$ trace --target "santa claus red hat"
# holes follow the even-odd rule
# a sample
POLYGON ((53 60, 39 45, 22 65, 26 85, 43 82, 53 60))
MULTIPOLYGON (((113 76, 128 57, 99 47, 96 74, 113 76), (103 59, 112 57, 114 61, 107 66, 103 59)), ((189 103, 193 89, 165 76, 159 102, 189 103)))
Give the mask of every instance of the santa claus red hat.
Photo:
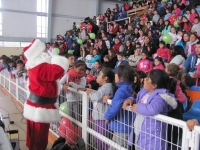
POLYGON ((33 60, 34 59, 38 56, 43 52, 44 52, 46 47, 45 44, 38 39, 34 39, 31 44, 23 49, 25 57, 29 60, 33 60))

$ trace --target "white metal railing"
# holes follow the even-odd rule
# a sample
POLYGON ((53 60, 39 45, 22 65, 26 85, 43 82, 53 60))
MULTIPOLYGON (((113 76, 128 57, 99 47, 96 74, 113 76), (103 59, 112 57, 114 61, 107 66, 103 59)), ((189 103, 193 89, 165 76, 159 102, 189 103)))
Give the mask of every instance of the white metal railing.
MULTIPOLYGON (((85 92, 75 90, 77 89, 70 88, 70 94, 71 94, 79 98, 74 102, 71 103, 79 104, 78 110, 74 111, 74 108, 68 106, 69 102, 67 102, 67 106, 68 112, 67 114, 60 111, 61 116, 68 119, 72 124, 70 126, 63 122, 51 124, 51 128, 50 131, 54 133, 58 138, 60 133, 60 135, 64 135, 69 142, 74 140, 78 136, 82 136, 86 144, 86 150, 93 149, 98 150, 98 142, 102 143, 105 150, 109 149, 110 150, 114 149, 119 150, 128 150, 128 139, 124 137, 126 137, 125 132, 120 134, 125 138, 117 137, 117 141, 123 140, 124 144, 123 143, 115 142, 116 138, 113 142, 112 136, 116 135, 112 131, 107 128, 104 128, 97 124, 94 120, 90 118, 93 109, 88 107, 88 97, 85 92), (110 135, 108 136, 103 134, 96 130, 95 125, 102 129, 110 135), (61 126, 65 128, 64 133, 62 133, 63 129, 61 126), (74 115, 71 114, 74 113, 74 115), (81 131, 81 133, 78 132, 81 131)), ((164 142, 164 149, 170 149, 195 150, 199 150, 199 143, 200 127, 196 126, 193 131, 189 131, 184 121, 179 120, 162 115, 155 115, 157 116, 148 117, 156 126, 150 126, 144 130, 139 130, 140 132, 144 132, 145 136, 143 140, 144 140, 149 136, 156 139, 160 141, 160 145, 164 142), (148 132, 148 128, 157 130, 157 123, 159 123, 160 131, 163 130, 164 136, 162 134, 156 135, 156 133, 148 132), (172 142, 173 138, 173 133, 177 130, 177 142, 175 143, 172 142), (166 136, 169 132, 167 127, 171 126, 170 135, 166 136), (171 135, 171 140, 168 139, 171 135)), ((10 78, 6 69, 0 73, 0 84, 11 94, 23 105, 29 93, 26 88, 26 83, 20 82, 18 78, 14 79, 10 78)), ((126 124, 118 119, 118 117, 115 117, 114 120, 124 126, 124 128, 129 128, 128 135, 134 127, 131 123, 131 125, 126 124)), ((65 93, 64 95, 60 95, 60 98, 63 98, 63 101, 67 101, 65 93)), ((157 150, 156 143, 153 148, 146 148, 149 149, 153 149, 157 150)), ((135 143, 131 141, 131 145, 135 145, 135 143)), ((124 114, 122 112, 121 117, 124 114)), ((136 115, 133 112, 132 115, 136 115)), ((123 110, 119 111, 123 112, 123 110)))

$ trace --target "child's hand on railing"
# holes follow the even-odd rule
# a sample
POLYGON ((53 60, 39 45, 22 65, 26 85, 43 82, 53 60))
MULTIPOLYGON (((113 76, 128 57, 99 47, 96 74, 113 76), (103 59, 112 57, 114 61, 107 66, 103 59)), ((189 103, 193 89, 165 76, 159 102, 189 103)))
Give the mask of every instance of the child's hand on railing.
POLYGON ((133 112, 137 112, 136 111, 137 104, 132 104, 134 105, 130 106, 130 110, 133 112))
POLYGON ((188 120, 186 123, 189 130, 193 130, 195 128, 193 127, 199 124, 197 120, 188 120))
POLYGON ((129 98, 125 100, 122 106, 123 109, 126 110, 127 106, 131 106, 133 102, 132 103, 132 99, 129 98))
POLYGON ((103 96, 103 100, 106 104, 107 102, 111 97, 112 96, 110 96, 107 95, 103 96))
POLYGON ((86 94, 88 95, 94 90, 91 89, 87 89, 86 94))
POLYGON ((68 88, 69 86, 66 84, 64 84, 62 88, 62 90, 66 92, 67 93, 69 93, 70 92, 68 88))

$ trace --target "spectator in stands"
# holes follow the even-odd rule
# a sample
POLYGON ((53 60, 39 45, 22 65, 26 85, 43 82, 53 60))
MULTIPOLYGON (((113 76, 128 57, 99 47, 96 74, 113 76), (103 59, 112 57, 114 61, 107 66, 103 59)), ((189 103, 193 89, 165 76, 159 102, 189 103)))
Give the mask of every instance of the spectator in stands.
MULTIPOLYGON (((128 136, 130 132, 130 127, 132 124, 132 114, 131 112, 126 110, 124 112, 121 108, 124 101, 129 97, 131 97, 133 91, 132 84, 134 80, 135 74, 134 76, 134 71, 132 67, 128 65, 120 65, 117 69, 117 71, 115 75, 115 81, 116 85, 118 88, 114 95, 114 97, 108 96, 104 96, 103 100, 107 103, 108 101, 108 99, 112 99, 112 102, 110 106, 104 116, 108 125, 108 129, 112 131, 113 133, 112 141, 116 142, 117 143, 123 147, 127 148, 127 142, 128 136)), ((115 150, 115 148, 111 147, 110 146, 109 150, 115 150)))
POLYGON ((134 32, 132 36, 133 37, 133 41, 136 41, 139 37, 140 36, 139 32, 139 28, 137 26, 134 30, 134 32))
POLYGON ((124 47, 121 43, 121 40, 119 38, 115 38, 115 45, 114 43, 113 48, 116 54, 120 53, 118 52, 123 52, 124 51, 124 47))
POLYGON ((107 55, 108 55, 108 49, 106 45, 106 43, 103 39, 102 41, 101 39, 100 44, 97 49, 98 50, 100 55, 103 61, 104 56, 107 55))
POLYGON ((125 11, 124 7, 122 7, 121 16, 120 20, 121 19, 127 18, 128 15, 126 9, 125 11))
POLYGON ((197 17, 198 19, 199 15, 195 8, 193 8, 192 7, 191 12, 189 19, 192 24, 194 23, 194 19, 197 17))
POLYGON ((162 58, 164 62, 168 62, 169 63, 171 59, 171 56, 170 51, 166 46, 166 45, 164 41, 160 41, 159 44, 159 49, 158 49, 156 54, 158 55, 156 56, 162 57, 162 58))
POLYGON ((152 57, 153 54, 156 53, 156 49, 154 41, 150 40, 151 39, 147 36, 144 37, 144 42, 143 46, 142 51, 146 51, 148 54, 148 56, 152 57))
POLYGON ((199 17, 195 17, 197 18, 194 18, 194 23, 191 30, 192 33, 197 33, 195 34, 200 35, 200 21, 199 17))
POLYGON ((128 29, 129 21, 129 19, 127 19, 125 20, 124 29, 127 30, 128 29))
POLYGON ((73 51, 74 49, 73 54, 76 60, 77 59, 80 57, 80 46, 75 40, 72 45, 72 49, 73 51))
MULTIPOLYGON (((187 58, 184 64, 185 69, 187 74, 185 78, 186 85, 190 87, 191 86, 196 85, 196 78, 200 77, 199 76, 196 72, 196 65, 197 67, 200 63, 200 44, 199 40, 196 44, 195 50, 196 54, 194 55, 195 54, 190 54, 187 58)), ((200 79, 198 82, 198 85, 200 85, 200 79)))
POLYGON ((72 38, 71 32, 67 31, 65 35, 65 39, 64 37, 65 41, 67 41, 68 45, 68 49, 71 50, 72 48, 73 41, 72 38))
POLYGON ((172 58, 170 62, 170 64, 173 63, 177 65, 183 65, 184 64, 187 57, 184 52, 184 50, 182 46, 175 46, 174 48, 171 57, 172 55, 172 58))
POLYGON ((117 55, 117 58, 118 62, 117 60, 116 64, 114 68, 114 69, 115 74, 119 65, 128 64, 128 61, 125 59, 124 54, 123 52, 119 52, 117 55))
POLYGON ((133 55, 134 51, 133 45, 132 44, 130 40, 128 40, 128 42, 127 40, 124 48, 124 51, 123 52, 125 57, 130 57, 128 56, 133 55))
POLYGON ((98 59, 96 62, 95 60, 94 67, 91 68, 90 74, 91 74, 96 77, 98 76, 100 71, 101 71, 102 67, 101 69, 101 63, 98 59))
POLYGON ((173 2, 171 1, 169 1, 167 7, 167 9, 172 10, 173 10, 173 2))
POLYGON ((153 17, 154 13, 153 15, 153 11, 150 7, 150 9, 148 9, 147 16, 148 20, 151 21, 153 17))
POLYGON ((91 20, 88 16, 86 19, 85 17, 85 22, 90 23, 92 26, 92 31, 91 32, 95 34, 96 35, 97 35, 99 28, 92 20, 92 18, 91 20))
POLYGON ((168 20, 171 15, 171 11, 168 7, 166 10, 166 13, 164 17, 164 20, 168 20))
POLYGON ((160 17, 164 17, 166 13, 166 6, 167 8, 166 2, 162 2, 162 6, 159 11, 159 13, 160 17))
POLYGON ((180 19, 182 20, 177 23, 181 26, 180 27, 183 31, 190 32, 192 27, 192 23, 187 19, 188 18, 184 16, 180 19))
POLYGON ((138 63, 141 59, 141 55, 140 52, 141 52, 140 48, 136 48, 133 55, 130 55, 128 59, 129 65, 135 68, 136 68, 138 63))
POLYGON ((130 7, 127 1, 125 1, 124 4, 124 8, 127 12, 128 11, 130 7))
POLYGON ((75 63, 75 59, 74 55, 70 54, 67 54, 66 57, 68 59, 69 65, 69 69, 68 70, 72 69, 75 63))
POLYGON ((167 34, 171 35, 172 39, 170 43, 171 47, 175 45, 176 41, 178 41, 178 36, 176 32, 176 28, 175 27, 171 27, 171 31, 167 34))
POLYGON ((176 3, 174 3, 173 8, 176 13, 177 16, 180 16, 181 10, 179 7, 180 6, 176 3))
POLYGON ((166 144, 168 144, 164 141, 168 139, 167 138, 166 132, 167 128, 166 124, 162 123, 159 121, 150 118, 145 116, 153 116, 159 114, 168 115, 166 114, 177 107, 177 102, 173 94, 171 94, 171 90, 168 85, 169 81, 169 77, 164 71, 157 69, 155 69, 150 72, 147 77, 144 81, 144 87, 138 94, 136 99, 132 97, 128 98, 124 103, 123 105, 123 109, 125 109, 129 104, 131 111, 136 113, 136 118, 135 118, 132 130, 130 135, 128 144, 132 147, 133 146, 134 147, 133 143, 135 143, 135 149, 143 149, 147 150, 158 149, 166 149, 166 144), (159 105, 159 107, 153 107, 157 105, 159 105), (156 125, 156 128, 152 127, 156 125), (135 129, 139 129, 140 130, 135 130, 135 129), (149 109, 152 108, 154 109, 149 109), (135 134, 135 139, 134 137, 135 134))
POLYGON ((178 21, 178 16, 175 11, 172 11, 172 13, 168 20, 170 21, 170 25, 173 26, 174 26, 174 23, 177 19, 178 21))
POLYGON ((0 71, 4 69, 8 68, 7 61, 8 61, 8 57, 6 55, 2 55, 0 58, 0 64, 1 66, 0 71))
POLYGON ((113 29, 113 34, 116 35, 119 30, 119 25, 115 22, 117 21, 113 21, 114 28, 113 29))
POLYGON ((149 59, 149 56, 147 51, 143 51, 141 55, 141 59, 138 63, 137 67, 137 71, 143 71, 145 73, 149 73, 153 68, 152 63, 149 59))
POLYGON ((184 51, 185 52, 186 52, 186 48, 188 44, 190 35, 189 36, 189 32, 185 32, 184 34, 183 32, 182 39, 175 45, 179 46, 178 45, 183 47, 184 51))
POLYGON ((199 40, 197 35, 195 33, 191 33, 193 34, 190 34, 190 39, 186 47, 186 52, 185 52, 188 57, 190 54, 193 54, 194 56, 195 52, 195 48, 196 44, 199 40))
POLYGON ((156 25, 160 17, 157 10, 154 10, 154 14, 152 20, 154 25, 156 25))
POLYGON ((171 28, 170 21, 168 20, 165 21, 165 25, 164 28, 160 31, 162 31, 162 35, 167 34, 170 32, 171 28))
POLYGON ((162 32, 163 28, 164 30, 165 24, 164 20, 165 19, 161 18, 157 21, 159 22, 156 24, 156 29, 160 31, 158 32, 162 32))
POLYGON ((97 60, 101 61, 101 56, 99 54, 98 50, 94 49, 93 48, 92 55, 93 53, 93 58, 89 60, 86 60, 86 63, 88 68, 92 68, 94 65, 94 64, 97 60))
POLYGON ((165 70, 165 65, 162 58, 157 56, 157 57, 154 58, 154 65, 153 69, 156 69, 165 70))
POLYGON ((104 67, 108 67, 112 69, 114 69, 115 66, 117 61, 117 57, 115 52, 112 48, 111 50, 108 50, 108 55, 104 56, 104 61, 103 65, 104 67))
POLYGON ((119 16, 119 12, 117 8, 115 8, 114 11, 114 20, 117 20, 119 16))
POLYGON ((146 34, 148 30, 148 27, 146 26, 144 21, 142 19, 139 23, 139 26, 141 30, 144 34, 146 34))

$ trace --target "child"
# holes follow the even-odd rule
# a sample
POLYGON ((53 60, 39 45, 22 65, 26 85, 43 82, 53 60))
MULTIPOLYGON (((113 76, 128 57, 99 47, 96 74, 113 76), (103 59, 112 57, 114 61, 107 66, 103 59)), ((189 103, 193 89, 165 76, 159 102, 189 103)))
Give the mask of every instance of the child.
MULTIPOLYGON (((106 95, 113 97, 114 93, 114 89, 113 85, 114 81, 114 72, 109 68, 103 68, 98 76, 96 80, 97 82, 101 87, 96 91, 92 90, 94 91, 89 90, 86 92, 93 104, 92 117, 94 121, 94 130, 101 134, 108 137, 108 134, 106 121, 104 117, 106 110, 107 112, 108 106, 103 101, 103 97, 106 95)), ((100 150, 108 150, 108 145, 104 143, 99 139, 97 139, 97 149, 100 150)))
POLYGON ((159 49, 158 49, 156 54, 158 54, 156 55, 162 58, 164 62, 168 62, 169 63, 171 59, 170 49, 169 51, 169 49, 165 47, 165 42, 164 41, 160 41, 159 44, 159 49))
POLYGON ((195 19, 194 17, 194 23, 191 30, 192 33, 197 33, 197 35, 200 35, 200 20, 197 16, 195 19))
POLYGON ((167 34, 171 35, 172 39, 171 43, 170 41, 171 46, 174 46, 176 42, 178 39, 178 34, 177 36, 175 27, 172 27, 170 32, 167 34))
POLYGON ((174 91, 175 96, 180 103, 184 103, 187 99, 185 89, 186 91, 187 87, 185 83, 185 78, 184 78, 185 76, 184 69, 179 67, 179 66, 173 63, 172 63, 168 65, 165 70, 167 74, 168 73, 171 79, 172 77, 175 81, 174 82, 176 83, 175 86, 176 84, 175 89, 175 93, 174 91))
MULTIPOLYGON (((177 98, 177 108, 169 112, 168 111, 168 116, 173 118, 183 120, 182 116, 183 114, 183 106, 182 104, 187 101, 186 92, 186 87, 187 89, 185 82, 185 76, 184 69, 180 68, 178 65, 171 63, 173 64, 169 64, 166 68, 165 71, 169 74, 170 78, 169 83, 169 88, 173 90, 173 95, 174 93, 176 100, 177 98)), ((168 127, 168 141, 171 141, 173 144, 168 143, 169 148, 176 149, 178 148, 174 145, 176 145, 179 139, 180 136, 181 138, 182 131, 183 130, 176 127, 175 128, 170 125, 168 127)))
POLYGON ((158 114, 167 115, 168 112, 176 108, 177 104, 176 100, 173 96, 169 91, 168 87, 169 77, 164 71, 157 69, 156 70, 152 70, 148 75, 144 82, 144 87, 138 94, 136 100, 132 97, 128 98, 123 104, 123 108, 126 109, 126 108, 129 104, 130 106, 131 111, 136 113, 136 116, 133 124, 133 128, 129 137, 129 143, 128 141, 129 146, 134 147, 135 145, 135 150, 145 149, 146 150, 150 150, 157 149, 161 150, 167 149, 166 137, 167 126, 168 125, 164 123, 156 120, 150 117, 158 114), (135 140, 132 140, 134 136, 135 140), (133 142, 135 143, 133 146, 133 142))
POLYGON ((75 62, 75 58, 73 54, 67 54, 66 57, 68 59, 69 63, 69 70, 73 68, 75 62))
POLYGON ((128 60, 127 62, 124 57, 124 53, 122 52, 121 52, 117 54, 117 57, 118 61, 117 61, 115 66, 114 71, 116 74, 117 67, 120 65, 124 64, 128 64, 128 60))
POLYGON ((165 22, 165 26, 163 30, 162 31, 163 36, 164 34, 168 34, 170 32, 171 28, 171 26, 169 20, 166 20, 165 22))
POLYGON ((149 72, 153 69, 151 61, 148 59, 148 52, 147 51, 143 51, 141 55, 141 59, 138 63, 137 68, 138 71, 143 71, 144 73, 148 73, 149 72))
POLYGON ((155 69, 165 70, 165 65, 162 59, 162 58, 157 56, 154 60, 154 65, 156 65, 152 68, 155 69))
POLYGON ((67 93, 66 96, 67 100, 67 104, 69 115, 70 116, 81 122, 81 116, 82 112, 81 105, 81 100, 78 95, 74 95, 71 91, 70 93, 68 87, 71 87, 76 89, 81 88, 85 88, 86 84, 85 71, 86 65, 84 61, 80 60, 79 60, 75 62, 74 67, 70 70, 61 78, 60 83, 62 86, 62 90, 63 90, 67 93))
POLYGON ((198 17, 197 18, 200 16, 199 15, 194 7, 193 9, 192 7, 191 12, 189 19, 191 23, 194 23, 194 18, 198 17))
MULTIPOLYGON (((104 118, 105 116, 106 123, 108 123, 108 129, 112 131, 113 131, 113 136, 112 140, 117 143, 123 147, 127 148, 127 143, 128 135, 130 132, 130 127, 132 124, 132 113, 128 111, 123 111, 121 108, 123 103, 126 99, 132 95, 131 93, 133 92, 132 85, 131 83, 133 83, 134 77, 135 76, 134 71, 132 67, 128 65, 120 65, 117 69, 117 71, 115 75, 115 81, 116 85, 118 88, 113 98, 112 98, 112 102, 110 106, 106 112, 104 118)), ((103 98, 104 102, 107 102, 111 97, 109 96, 104 96, 103 98)), ((116 150, 112 147, 110 147, 109 150, 116 150)))

